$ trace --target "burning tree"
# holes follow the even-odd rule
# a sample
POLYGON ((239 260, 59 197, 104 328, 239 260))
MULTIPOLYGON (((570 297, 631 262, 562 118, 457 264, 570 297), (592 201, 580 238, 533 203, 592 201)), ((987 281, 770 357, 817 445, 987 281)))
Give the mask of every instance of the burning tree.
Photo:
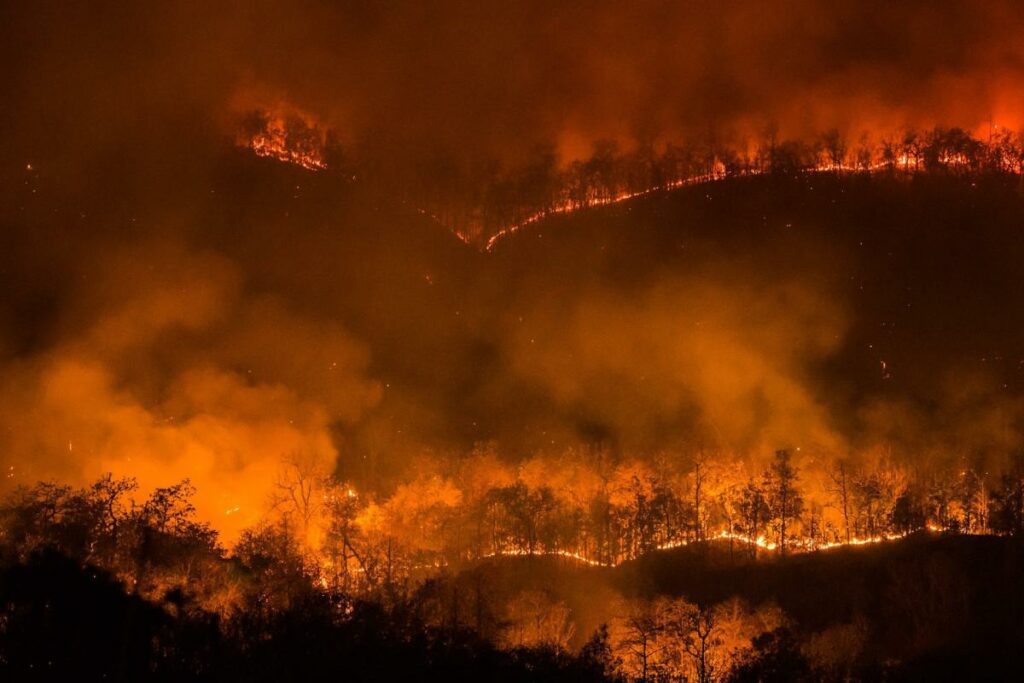
POLYGON ((257 110, 249 113, 242 121, 241 130, 243 144, 259 156, 272 158, 301 166, 310 170, 320 170, 326 168, 325 155, 327 135, 305 116, 295 113, 283 115, 273 114, 263 110, 257 110))
POLYGON ((763 483, 767 508, 769 514, 770 525, 774 532, 777 548, 780 554, 785 554, 790 527, 798 523, 804 507, 804 500, 797 487, 798 479, 798 471, 791 463, 790 453, 786 450, 780 450, 775 453, 774 460, 764 474, 763 483))

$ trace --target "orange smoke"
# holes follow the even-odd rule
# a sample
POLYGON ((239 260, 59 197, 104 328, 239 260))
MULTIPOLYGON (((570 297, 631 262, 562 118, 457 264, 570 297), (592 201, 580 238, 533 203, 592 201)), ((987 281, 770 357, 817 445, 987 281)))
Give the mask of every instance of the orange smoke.
POLYGON ((211 522, 228 545, 269 511, 284 470, 297 453, 315 469, 329 476, 339 455, 330 432, 335 425, 354 421, 380 397, 377 385, 365 377, 366 352, 339 327, 299 316, 279 302, 246 295, 234 265, 229 260, 164 244, 148 249, 113 250, 102 264, 92 270, 70 324, 80 331, 67 341, 0 370, 0 462, 7 473, 5 489, 47 478, 82 485, 106 473, 139 479, 140 496, 188 477, 197 489, 195 504, 200 518, 211 522))

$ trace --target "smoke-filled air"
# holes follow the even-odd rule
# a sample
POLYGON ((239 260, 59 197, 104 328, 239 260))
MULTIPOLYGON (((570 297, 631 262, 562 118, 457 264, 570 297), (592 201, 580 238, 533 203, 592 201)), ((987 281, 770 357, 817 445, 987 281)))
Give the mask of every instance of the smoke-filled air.
POLYGON ((723 681, 1018 680, 1024 505, 1024 8, 1008 0, 640 2, 280 2, 42 2, 0 6, 0 676, 16 680, 484 680, 723 681))

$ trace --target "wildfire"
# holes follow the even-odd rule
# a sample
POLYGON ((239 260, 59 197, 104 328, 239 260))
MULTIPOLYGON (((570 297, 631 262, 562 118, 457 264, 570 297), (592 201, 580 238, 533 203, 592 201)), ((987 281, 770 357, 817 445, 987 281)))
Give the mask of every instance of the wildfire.
POLYGON ((306 169, 316 171, 327 168, 324 156, 325 137, 318 126, 305 117, 296 115, 284 116, 272 116, 261 112, 251 115, 245 126, 242 145, 252 150, 257 156, 275 159, 284 162, 294 164, 306 169))
POLYGON ((481 559, 486 559, 498 557, 537 556, 554 557, 559 557, 569 559, 584 564, 595 567, 610 568, 622 563, 607 563, 589 558, 582 554, 565 550, 548 550, 540 551, 521 548, 512 548, 504 550, 485 554, 481 559))
MULTIPOLYGON (((583 196, 568 196, 568 187, 562 187, 557 201, 513 222, 501 225, 483 243, 484 251, 491 252, 501 240, 551 216, 620 203, 661 192, 719 181, 732 177, 760 176, 771 172, 773 161, 765 165, 764 159, 751 161, 749 155, 745 163, 729 166, 717 157, 701 172, 668 180, 643 189, 615 190, 589 188, 583 191, 583 196)), ((245 132, 239 144, 250 149, 257 155, 297 165, 308 170, 317 171, 327 169, 325 158, 326 137, 321 128, 308 116, 300 114, 270 115, 261 111, 250 115, 245 126, 245 132)), ((809 162, 805 156, 796 162, 793 172, 803 174, 832 174, 879 173, 897 170, 910 174, 924 170, 932 166, 961 171, 978 167, 978 155, 959 150, 964 148, 964 140, 956 139, 944 146, 938 145, 929 157, 922 147, 895 153, 889 147, 882 153, 870 150, 866 157, 858 156, 856 163, 844 155, 816 153, 809 162)), ((466 244, 479 244, 476 237, 486 230, 473 215, 463 222, 446 220, 424 206, 414 206, 416 211, 444 228, 466 244)), ((1021 168, 1010 165, 1010 171, 1019 173, 1021 168)), ((991 159, 999 155, 990 150, 991 159)))
MULTIPOLYGON (((528 556, 565 558, 591 567, 614 568, 626 563, 628 559, 606 562, 589 557, 582 553, 559 549, 533 549, 512 547, 482 555, 481 559, 500 557, 519 557, 528 556)), ((845 540, 817 543, 809 539, 797 539, 792 542, 792 551, 801 552, 827 551, 837 548, 863 546, 899 540, 904 538, 908 535, 900 532, 867 537, 855 537, 845 540)), ((722 530, 708 538, 709 541, 730 541, 772 552, 778 550, 778 545, 764 536, 752 537, 743 534, 722 530)), ((698 541, 686 540, 679 540, 655 546, 654 551, 665 551, 695 545, 698 541)), ((930 523, 926 528, 929 533, 943 533, 942 528, 930 523)))
MULTIPOLYGON (((713 183, 731 177, 751 177, 765 175, 767 171, 756 168, 746 168, 739 172, 730 173, 722 162, 716 159, 710 171, 665 183, 661 185, 637 191, 619 193, 612 196, 601 196, 590 198, 585 202, 566 200, 551 208, 534 213, 519 222, 500 229, 487 240, 484 250, 491 253, 498 242, 550 216, 570 213, 584 209, 621 203, 660 192, 670 191, 684 187, 713 183)), ((829 161, 821 161, 811 167, 802 169, 803 173, 811 174, 840 173, 879 173, 895 167, 909 173, 915 170, 919 162, 904 154, 896 158, 894 162, 876 161, 865 167, 860 167, 847 163, 836 163, 829 161)), ((938 163, 950 168, 966 168, 970 162, 964 154, 945 154, 939 156, 938 163)), ((459 238, 467 241, 460 233, 459 238)))
POLYGON ((584 203, 567 200, 551 208, 534 213, 518 223, 503 228, 490 237, 485 244, 485 251, 492 251, 497 242, 541 220, 553 215, 570 213, 585 208, 603 206, 620 203, 659 192, 676 189, 686 186, 703 184, 726 178, 726 170, 724 165, 717 160, 710 172, 670 182, 662 186, 631 192, 625 192, 611 196, 595 197, 584 203))

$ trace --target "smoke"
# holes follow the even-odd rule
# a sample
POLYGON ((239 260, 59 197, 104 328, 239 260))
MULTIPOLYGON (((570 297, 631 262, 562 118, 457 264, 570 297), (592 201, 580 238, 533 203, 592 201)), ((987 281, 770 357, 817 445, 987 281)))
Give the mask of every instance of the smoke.
POLYGON ((20 132, 14 144, 30 155, 57 148, 132 155, 131 132, 168 136, 168 124, 216 129, 234 110, 288 103, 319 118, 362 153, 394 166, 413 167, 442 160, 481 168, 494 159, 517 163, 539 144, 555 143, 566 158, 587 154, 594 139, 640 140, 759 134, 770 123, 784 135, 808 135, 838 126, 855 138, 863 131, 887 133, 906 125, 1020 125, 1023 14, 1012 0, 889 3, 884 1, 819 3, 807 1, 706 3, 653 2, 639 7, 620 3, 457 2, 428 7, 419 2, 373 3, 263 0, 242 5, 181 2, 154 8, 110 2, 70 9, 57 2, 5 9, 5 92, 16 94, 0 112, 6 129, 20 132))
POLYGON ((508 334, 512 371, 544 387, 558 410, 572 420, 596 426, 630 450, 656 450, 661 444, 681 441, 737 449, 746 453, 769 452, 783 446, 814 446, 834 453, 842 448, 842 440, 829 423, 826 410, 809 387, 808 368, 835 349, 845 326, 840 310, 801 283, 775 283, 763 292, 739 280, 730 283, 712 271, 690 281, 661 280, 652 288, 633 293, 597 291, 568 302, 569 311, 550 306, 550 301, 525 314, 531 324, 518 326, 508 334))
POLYGON ((379 385, 366 375, 367 351, 337 324, 300 317, 278 301, 245 293, 241 275, 229 259, 210 253, 197 253, 166 242, 103 251, 75 274, 82 284, 67 306, 58 343, 5 365, 0 372, 0 443, 8 479, 22 484, 45 478, 84 483, 107 472, 137 478, 145 491, 188 477, 198 489, 197 508, 202 518, 211 520, 229 541, 264 514, 285 461, 298 455, 330 473, 338 457, 331 426, 355 421, 379 400, 379 385))
POLYGON ((811 136, 830 128, 882 136, 907 125, 1020 126, 1023 11, 1013 2, 891 2, 569 3, 337 3, 309 1, 121 6, 118 2, 7 4, 0 12, 0 127, 0 461, 11 485, 47 476, 81 482, 107 471, 138 477, 146 488, 190 477, 199 489, 199 511, 230 536, 260 516, 284 458, 296 454, 350 478, 399 485, 418 456, 466 452, 491 439, 506 462, 596 442, 624 454, 715 447, 753 456, 782 446, 834 455, 886 445, 914 462, 982 455, 993 460, 1021 445, 1021 406, 1005 366, 1019 361, 1021 319, 1000 309, 1022 257, 1014 209, 977 216, 978 195, 913 194, 900 210, 884 195, 858 194, 868 208, 858 213, 838 189, 805 212, 814 188, 789 205, 774 190, 742 196, 710 190, 628 214, 614 209, 603 219, 565 219, 562 241, 548 234, 488 257, 453 240, 401 201, 421 181, 456 184, 525 163, 549 145, 566 161, 589 154, 594 141, 730 140, 738 142, 772 127, 782 135, 811 136), (287 107, 338 135, 342 150, 385 181, 383 196, 335 173, 311 174, 232 151, 240 116, 287 107), (957 262, 967 248, 980 253, 974 271, 957 262), (999 369, 978 373, 981 358, 998 357, 999 369))

